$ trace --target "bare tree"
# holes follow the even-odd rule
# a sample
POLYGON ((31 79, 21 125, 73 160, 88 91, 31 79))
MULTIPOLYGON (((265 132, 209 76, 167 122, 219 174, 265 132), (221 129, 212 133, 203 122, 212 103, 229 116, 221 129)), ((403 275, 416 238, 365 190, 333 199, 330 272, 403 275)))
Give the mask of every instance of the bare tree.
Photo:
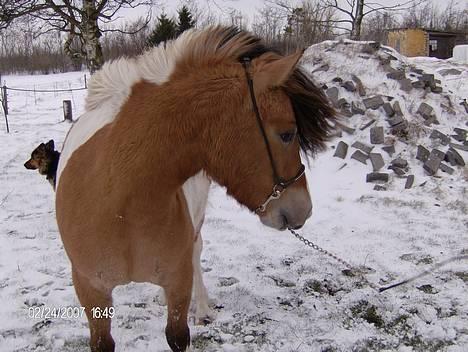
POLYGON ((286 0, 269 0, 265 2, 268 4, 260 13, 259 21, 253 31, 278 33, 286 52, 293 51, 327 39, 332 39, 334 36, 334 31, 336 16, 336 10, 328 7, 322 6, 319 0, 304 0, 300 3, 296 4, 286 0), (282 30, 277 29, 282 26, 282 30))
POLYGON ((404 27, 413 28, 425 28, 439 30, 443 30, 461 32, 468 32, 468 7, 462 8, 454 0, 450 0, 446 5, 446 7, 441 9, 433 4, 424 4, 413 8, 404 15, 402 23, 404 27))
POLYGON ((388 30, 389 29, 398 27, 400 24, 394 12, 376 12, 369 16, 363 21, 361 33, 361 39, 366 40, 370 40, 382 42, 385 42, 387 38, 388 30))
POLYGON ((393 5, 383 5, 383 1, 371 0, 344 0, 340 2, 337 0, 321 0, 324 7, 336 9, 342 17, 334 22, 342 29, 349 33, 351 38, 355 40, 360 40, 361 38, 362 25, 364 18, 372 14, 385 12, 409 10, 423 3, 427 2, 427 0, 402 0, 398 3, 393 5))
MULTIPOLYGON (((14 22, 29 16, 40 23, 41 27, 37 35, 53 31, 66 32, 68 37, 64 44, 65 51, 71 58, 83 57, 86 61, 88 67, 92 73, 101 67, 103 60, 102 48, 100 38, 104 32, 117 30, 109 27, 112 22, 116 20, 119 11, 124 9, 155 5, 156 0, 0 0, 0 29, 6 28, 14 22), (80 44, 76 51, 76 38, 80 44)), ((150 11, 146 20, 140 28, 135 29, 134 33, 147 25, 150 19, 150 11)))

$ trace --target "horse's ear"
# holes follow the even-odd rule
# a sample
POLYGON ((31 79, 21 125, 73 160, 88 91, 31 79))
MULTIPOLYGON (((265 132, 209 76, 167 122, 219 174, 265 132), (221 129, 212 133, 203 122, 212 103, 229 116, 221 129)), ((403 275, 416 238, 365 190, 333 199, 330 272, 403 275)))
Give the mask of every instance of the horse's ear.
POLYGON ((254 65, 253 80, 255 92, 260 93, 270 88, 282 86, 287 81, 294 71, 295 67, 302 56, 304 51, 299 51, 295 53, 285 57, 273 58, 270 53, 265 54, 254 60, 254 65))

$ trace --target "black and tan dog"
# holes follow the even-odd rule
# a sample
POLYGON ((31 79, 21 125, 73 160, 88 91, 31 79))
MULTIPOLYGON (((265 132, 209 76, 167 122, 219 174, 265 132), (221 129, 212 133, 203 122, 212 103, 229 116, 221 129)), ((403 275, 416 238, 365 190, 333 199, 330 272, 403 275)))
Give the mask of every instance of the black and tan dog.
POLYGON ((55 141, 51 140, 45 144, 42 143, 32 151, 30 160, 25 162, 24 166, 28 169, 37 169, 41 175, 46 175, 46 179, 50 182, 55 190, 57 168, 60 155, 60 153, 54 149, 54 142, 55 141))

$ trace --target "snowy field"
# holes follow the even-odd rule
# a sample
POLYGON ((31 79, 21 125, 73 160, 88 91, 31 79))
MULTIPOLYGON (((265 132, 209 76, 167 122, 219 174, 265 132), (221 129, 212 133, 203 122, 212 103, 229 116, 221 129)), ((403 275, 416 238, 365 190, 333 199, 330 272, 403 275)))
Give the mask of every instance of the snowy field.
MULTIPOLYGON (((217 316, 212 324, 205 326, 190 325, 194 351, 259 352, 372 351, 468 351, 468 260, 454 262, 415 282, 381 293, 376 292, 361 277, 345 275, 343 266, 332 259, 306 247, 286 232, 279 232, 262 226, 257 218, 228 198, 219 186, 213 186, 203 232, 205 244, 202 260, 205 282, 217 316)), ((79 306, 72 284, 69 261, 64 252, 54 215, 54 193, 48 182, 35 171, 27 170, 22 166, 38 143, 54 139, 59 149, 70 125, 62 120, 62 99, 72 99, 75 118, 83 111, 85 92, 61 93, 27 93, 10 91, 10 134, 6 134, 2 114, 0 137, 0 351, 88 351, 88 329, 86 319, 33 319, 28 316, 28 308, 39 306, 54 308, 79 306)), ((467 169, 458 167, 453 175, 439 173, 434 177, 427 176, 420 165, 411 165, 417 178, 412 189, 404 190, 405 180, 392 176, 392 182, 386 191, 373 191, 373 185, 365 182, 365 176, 372 168, 355 160, 334 158, 330 149, 310 163, 307 174, 314 204, 314 214, 300 232, 316 243, 356 266, 367 268, 366 280, 380 286, 394 283, 453 256, 468 255, 467 169)), ((166 309, 158 304, 158 287, 147 284, 133 284, 114 290, 115 315, 112 328, 117 351, 169 351, 164 336, 166 309)), ((45 89, 83 87, 83 72, 41 76, 3 76, 9 87, 45 89)), ((458 66, 464 73, 449 80, 454 96, 466 98, 467 66, 458 66)), ((458 105, 452 119, 441 116, 441 128, 466 127, 467 116, 458 105)), ((356 62, 353 69, 365 80, 377 79, 373 88, 377 93, 383 78, 356 62)), ((440 61, 419 60, 425 71, 437 73, 440 61)), ((343 137, 350 143, 357 139, 368 143, 368 130, 356 135, 343 137)), ((396 155, 411 156, 405 143, 395 142, 396 155)), ((344 76, 352 62, 338 64, 344 76)), ((437 102, 438 96, 427 94, 424 101, 437 102)), ((337 144, 336 138, 329 143, 331 148, 337 144)), ((468 162, 467 152, 460 152, 468 162)))

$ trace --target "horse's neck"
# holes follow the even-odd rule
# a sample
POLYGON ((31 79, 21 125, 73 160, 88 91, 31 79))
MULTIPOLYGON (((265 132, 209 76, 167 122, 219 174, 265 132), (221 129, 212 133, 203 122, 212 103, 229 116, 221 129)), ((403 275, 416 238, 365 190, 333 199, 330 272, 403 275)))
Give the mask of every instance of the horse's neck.
POLYGON ((117 117, 110 140, 115 141, 112 146, 109 157, 111 158, 115 172, 126 174, 131 177, 135 176, 150 187, 161 189, 165 192, 176 192, 188 178, 194 175, 202 169, 202 127, 204 123, 194 111, 190 116, 184 116, 185 101, 174 105, 158 87, 148 83, 142 82, 135 86, 130 97, 117 117))

